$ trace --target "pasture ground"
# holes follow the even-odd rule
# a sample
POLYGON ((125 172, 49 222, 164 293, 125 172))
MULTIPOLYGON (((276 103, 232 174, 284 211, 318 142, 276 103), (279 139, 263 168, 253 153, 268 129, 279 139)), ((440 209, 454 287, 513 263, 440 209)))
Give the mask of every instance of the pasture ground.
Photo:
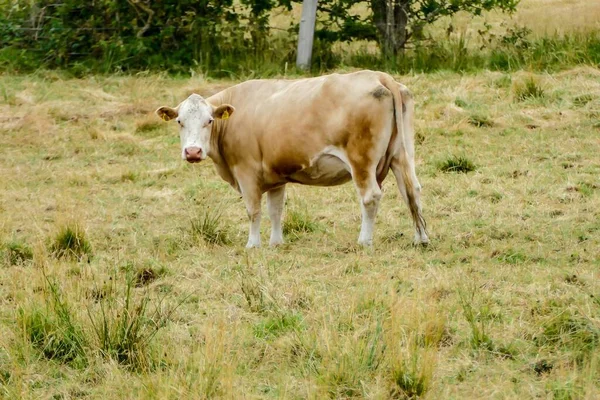
MULTIPOLYGON (((189 93, 212 94, 234 82, 174 79, 159 75, 114 76, 65 79, 55 72, 0 76, 0 390, 0 397, 11 398, 351 398, 519 398, 600 398, 600 69, 582 67, 550 75, 483 73, 472 75, 442 73, 396 77, 413 91, 416 100, 417 172, 424 188, 424 209, 433 244, 427 248, 413 248, 411 222, 391 175, 386 179, 373 250, 356 247, 360 221, 358 201, 352 184, 328 189, 289 185, 286 206, 286 245, 246 251, 247 221, 241 198, 216 175, 210 161, 191 166, 181 161, 177 127, 158 120, 152 113, 159 105, 175 105, 189 93)), ((262 241, 268 243, 269 221, 264 214, 262 241)))

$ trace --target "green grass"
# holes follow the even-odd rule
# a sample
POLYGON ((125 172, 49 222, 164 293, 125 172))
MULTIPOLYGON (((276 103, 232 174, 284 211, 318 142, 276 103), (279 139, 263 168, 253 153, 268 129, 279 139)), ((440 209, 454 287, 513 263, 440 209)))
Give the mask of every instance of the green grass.
POLYGON ((87 345, 85 334, 75 320, 74 312, 72 308, 67 302, 56 284, 48 281, 47 288, 49 292, 47 302, 44 306, 34 304, 27 308, 20 308, 18 315, 19 324, 22 328, 25 337, 45 358, 63 363, 68 363, 81 368, 87 364, 88 358, 85 349, 87 345))
POLYGON ((4 260, 8 266, 23 265, 29 262, 33 259, 33 252, 30 246, 23 242, 14 240, 8 242, 4 244, 0 254, 3 254, 4 260))
POLYGON ((51 243, 50 249, 56 258, 63 258, 81 260, 86 257, 91 257, 92 253, 92 248, 90 242, 87 240, 85 232, 82 227, 76 224, 71 225, 67 224, 60 228, 60 229, 51 243))
POLYGON ((270 221, 264 217, 261 227, 262 248, 246 251, 247 215, 241 196, 217 176, 211 161, 191 165, 181 161, 176 126, 167 126, 144 133, 136 131, 139 122, 161 104, 175 104, 192 91, 208 96, 236 82, 203 78, 177 79, 160 74, 101 76, 76 79, 52 71, 0 76, 0 147, 0 397, 13 398, 379 398, 599 398, 600 305, 598 276, 600 239, 599 141, 595 122, 600 107, 599 69, 583 66, 558 73, 504 72, 409 74, 395 77, 413 91, 417 106, 415 110, 417 174, 422 185, 422 203, 432 242, 428 248, 412 247, 413 224, 392 175, 385 179, 372 250, 355 245, 360 229, 360 206, 352 184, 329 188, 288 185, 285 211, 287 245, 268 248, 270 221), (513 86, 532 78, 545 91, 542 98, 517 99, 513 86), (494 124, 481 128, 469 121, 470 116, 484 117, 494 124))
POLYGON ((311 217, 306 209, 295 207, 289 207, 284 218, 282 227, 284 235, 288 240, 294 240, 299 238, 304 234, 317 232, 320 228, 320 224, 311 217))
POLYGON ((452 173, 466 173, 471 172, 476 170, 475 164, 465 156, 452 156, 439 162, 437 167, 441 172, 452 173))
POLYGON ((288 332, 299 331, 302 327, 302 316, 299 314, 294 314, 285 313, 268 317, 255 324, 254 329, 254 336, 261 339, 271 339, 279 337, 288 332))
POLYGON ((538 79, 532 77, 528 77, 523 81, 513 83, 513 90, 515 98, 520 101, 524 101, 528 99, 541 99, 545 97, 545 91, 542 86, 538 79))
POLYGON ((221 212, 218 208, 212 209, 208 208, 201 212, 199 216, 191 220, 191 225, 192 237, 202 240, 209 244, 216 245, 226 245, 230 243, 227 230, 221 226, 221 212))

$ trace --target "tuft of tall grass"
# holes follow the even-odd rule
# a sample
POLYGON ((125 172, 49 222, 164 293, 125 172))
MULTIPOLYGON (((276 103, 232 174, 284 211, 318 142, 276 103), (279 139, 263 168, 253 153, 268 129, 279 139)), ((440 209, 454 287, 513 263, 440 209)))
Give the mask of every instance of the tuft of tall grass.
POLYGON ((442 172, 451 173, 449 172, 462 173, 467 173, 476 170, 476 165, 470 160, 464 156, 459 156, 453 155, 445 160, 438 162, 437 168, 442 172))
POLYGON ((519 101, 524 101, 530 99, 542 99, 545 95, 545 91, 541 83, 538 79, 533 76, 531 76, 522 81, 514 81, 512 90, 515 98, 519 101))
POLYGON ((98 349, 103 356, 114 360, 134 370, 146 371, 152 369, 156 364, 152 354, 150 343, 160 329, 164 327, 171 320, 172 315, 179 305, 163 310, 163 300, 159 298, 158 302, 152 302, 148 292, 144 293, 141 297, 135 298, 133 289, 138 279, 133 276, 128 276, 125 281, 123 297, 105 296, 98 301, 98 309, 95 313, 88 307, 88 315, 92 326, 98 349))
POLYGON ((63 363, 67 363, 77 366, 85 366, 88 362, 88 356, 86 350, 88 341, 82 326, 78 323, 71 305, 67 303, 57 285, 47 279, 48 292, 45 306, 33 305, 29 307, 20 307, 18 314, 18 322, 23 331, 26 338, 45 358, 63 363))
POLYGON ((193 238, 200 239, 209 244, 214 245, 226 245, 231 244, 228 232, 225 228, 221 226, 221 222, 222 212, 218 209, 211 209, 209 208, 202 211, 198 217, 191 220, 191 233, 193 238))
POLYGON ((92 254, 92 247, 86 236, 85 232, 81 226, 77 224, 70 225, 65 225, 59 230, 50 246, 50 249, 53 255, 58 258, 74 259, 80 261, 85 258, 90 258, 92 254))
POLYGON ((470 327, 471 335, 469 342, 472 348, 476 350, 478 349, 493 350, 494 346, 493 342, 487 332, 487 328, 485 320, 481 317, 480 312, 473 306, 475 292, 467 293, 462 289, 458 291, 459 299, 459 303, 462 309, 465 318, 470 327))
MULTIPOLYGON (((152 300, 148 292, 138 297, 134 292, 135 278, 131 273, 125 280, 124 291, 117 287, 95 290, 90 298, 96 303, 87 307, 88 321, 78 316, 75 305, 67 301, 59 286, 50 279, 46 278, 48 290, 44 293, 43 304, 35 303, 19 309, 17 319, 27 341, 47 359, 77 367, 85 367, 96 354, 112 359, 120 364, 137 371, 146 371, 153 368, 158 362, 152 352, 151 341, 159 331, 172 319, 172 315, 181 303, 174 306, 165 306, 163 299, 152 300)), ((111 280, 116 287, 118 279, 111 280)))
POLYGON ((476 127, 483 128, 493 127, 494 126, 494 122, 487 116, 483 114, 473 114, 469 116, 468 123, 476 127))
POLYGON ((421 349, 411 344, 409 350, 396 359, 392 367, 392 379, 394 385, 391 392, 392 398, 402 398, 407 399, 420 398, 429 390, 433 376, 433 368, 435 364, 434 355, 431 350, 421 349))
POLYGON ((25 264, 29 262, 33 259, 33 252, 31 248, 28 244, 21 241, 14 240, 8 242, 3 245, 2 253, 5 260, 6 264, 10 266, 21 265, 25 264))
POLYGON ((273 339, 283 335, 288 332, 296 332, 302 329, 303 325, 303 318, 301 314, 295 313, 279 312, 272 316, 267 317, 254 325, 254 336, 261 339, 273 339))
POLYGON ((159 121, 153 116, 147 116, 144 118, 136 121, 135 132, 137 134, 144 137, 154 137, 160 134, 163 128, 163 124, 159 121))
POLYGON ((571 353, 575 361, 581 363, 592 355, 600 348, 600 326, 592 320, 578 312, 567 309, 568 310, 557 310, 542 322, 541 327, 541 332, 534 337, 534 342, 538 347, 546 346, 559 347, 571 353))
POLYGON ((423 309, 421 304, 409 301, 399 297, 389 308, 389 317, 384 325, 382 355, 386 361, 387 371, 387 376, 391 384, 389 393, 391 398, 408 399, 422 397, 428 392, 431 386, 434 371, 437 365, 437 349, 450 341, 445 318, 440 316, 439 310, 434 305, 423 309))
POLYGON ((306 208, 291 208, 286 213, 283 223, 283 234, 291 236, 290 240, 298 239, 302 234, 314 232, 320 230, 320 224, 310 216, 306 208))

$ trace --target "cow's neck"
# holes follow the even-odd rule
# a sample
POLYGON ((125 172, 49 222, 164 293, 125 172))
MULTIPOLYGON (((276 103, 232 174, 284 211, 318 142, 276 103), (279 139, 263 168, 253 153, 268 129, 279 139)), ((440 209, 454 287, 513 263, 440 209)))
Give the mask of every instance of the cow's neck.
MULTIPOLYGON (((237 190, 239 190, 238 185, 227 162, 224 152, 224 145, 223 140, 226 133, 228 122, 227 120, 220 120, 216 119, 212 126, 210 151, 208 155, 213 161, 215 163, 217 171, 222 178, 233 186, 237 190)), ((223 91, 207 99, 209 103, 216 107, 227 102, 230 103, 230 97, 226 95, 226 91, 223 91), (224 101, 225 99, 229 99, 228 101, 224 101)))

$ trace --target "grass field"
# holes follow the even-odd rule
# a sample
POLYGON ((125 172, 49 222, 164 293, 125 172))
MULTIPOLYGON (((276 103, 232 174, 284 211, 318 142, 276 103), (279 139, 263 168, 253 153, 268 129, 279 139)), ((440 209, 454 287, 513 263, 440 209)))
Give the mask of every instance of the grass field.
MULTIPOLYGON (((241 198, 216 176, 210 161, 191 166, 181 161, 176 127, 162 122, 151 113, 160 105, 175 105, 189 93, 212 94, 234 82, 174 79, 159 75, 113 76, 66 79, 54 72, 0 77, 0 397, 58 399, 87 398, 379 398, 479 399, 484 398, 596 399, 600 392, 600 69, 582 67, 555 74, 500 73, 482 72, 471 76, 445 73, 396 77, 413 91, 416 100, 417 172, 424 187, 423 202, 433 244, 426 248, 413 248, 411 220, 390 176, 386 181, 372 250, 355 246, 360 220, 358 201, 351 184, 331 189, 289 186, 285 217, 286 245, 246 251, 247 223, 241 198)), ((266 216, 262 228, 264 245, 270 226, 266 216)))

